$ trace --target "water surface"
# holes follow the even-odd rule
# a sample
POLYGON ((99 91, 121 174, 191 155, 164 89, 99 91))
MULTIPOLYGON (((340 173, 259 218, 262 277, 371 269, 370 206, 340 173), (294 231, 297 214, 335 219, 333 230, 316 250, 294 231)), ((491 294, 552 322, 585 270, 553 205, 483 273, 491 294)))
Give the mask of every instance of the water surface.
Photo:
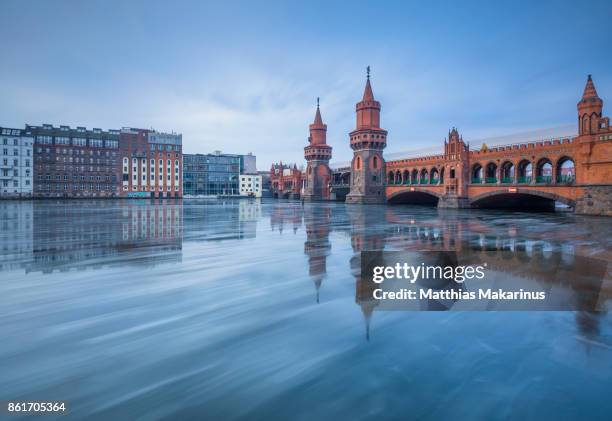
MULTIPOLYGON (((483 211, 450 211, 408 206, 348 206, 340 203, 302 204, 298 202, 237 200, 166 202, 110 201, 62 201, 0 202, 0 399, 69 400, 74 419, 372 419, 381 417, 411 419, 469 418, 494 419, 611 419, 612 403, 607 397, 612 389, 612 317, 607 313, 577 312, 413 312, 381 311, 364 295, 359 274, 360 250, 421 250, 466 246, 487 253, 491 261, 503 262, 501 250, 508 247, 524 249, 535 260, 498 267, 509 276, 518 276, 514 268, 545 261, 550 253, 612 261, 612 229, 608 219, 562 214, 538 214, 483 211)), ((544 276, 532 281, 545 285, 552 281, 544 276)))

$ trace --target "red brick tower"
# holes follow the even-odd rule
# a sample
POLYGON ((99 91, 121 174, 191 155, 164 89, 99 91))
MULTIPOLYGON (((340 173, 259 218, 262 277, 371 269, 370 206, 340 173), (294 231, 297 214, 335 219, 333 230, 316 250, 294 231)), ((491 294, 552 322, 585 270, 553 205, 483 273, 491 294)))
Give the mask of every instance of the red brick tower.
POLYGON ((602 116, 603 101, 599 98, 590 74, 588 78, 581 100, 577 103, 579 130, 579 135, 588 135, 597 133, 599 128, 598 126, 599 120, 602 116))
POLYGON ((329 186, 332 174, 329 165, 329 161, 332 155, 332 148, 326 144, 326 136, 327 126, 322 121, 319 105, 319 98, 317 98, 317 107, 314 122, 309 127, 310 135, 308 140, 310 144, 304 148, 307 164, 303 195, 303 199, 307 201, 329 199, 329 186))
POLYGON ((385 169, 384 170, 383 150, 386 146, 387 131, 380 128, 380 103, 374 99, 370 81, 370 69, 368 65, 367 72, 367 80, 362 100, 356 104, 356 129, 350 133, 350 145, 354 152, 354 156, 351 166, 351 180, 350 191, 346 198, 347 203, 385 203, 384 179, 385 169))
POLYGON ((444 196, 437 206, 442 207, 458 208, 469 207, 468 193, 469 173, 469 147, 464 142, 457 129, 453 127, 449 133, 448 140, 444 144, 444 164, 440 172, 441 183, 444 185, 444 196))

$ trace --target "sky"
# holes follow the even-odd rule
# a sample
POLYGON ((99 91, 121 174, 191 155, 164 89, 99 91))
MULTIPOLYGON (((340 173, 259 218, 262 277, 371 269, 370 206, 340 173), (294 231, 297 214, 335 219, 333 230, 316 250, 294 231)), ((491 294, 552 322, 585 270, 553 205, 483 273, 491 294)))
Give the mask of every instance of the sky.
POLYGON ((576 102, 580 99, 588 73, 592 75, 606 114, 606 100, 612 101, 612 4, 608 1, 524 1, 487 2, 389 1, 128 1, 2 0, 0 4, 0 126, 21 128, 27 123, 111 128, 136 127, 183 133, 184 153, 208 153, 218 150, 229 153, 255 153, 260 171, 278 161, 304 163, 303 153, 318 98, 336 163, 352 158, 347 135, 355 126, 355 103, 362 99, 366 66, 370 65, 374 96, 382 103, 381 126, 389 131, 386 153, 391 157, 406 151, 440 149, 451 127, 457 127, 466 141, 477 143, 493 138, 519 140, 533 135, 576 131, 576 102))

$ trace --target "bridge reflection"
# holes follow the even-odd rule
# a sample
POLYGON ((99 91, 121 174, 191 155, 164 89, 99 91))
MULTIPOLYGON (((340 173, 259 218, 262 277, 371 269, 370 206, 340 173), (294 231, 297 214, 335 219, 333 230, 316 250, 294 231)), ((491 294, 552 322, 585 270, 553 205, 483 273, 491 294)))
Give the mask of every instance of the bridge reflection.
MULTIPOLYGON (((609 268, 598 295, 587 295, 572 281, 591 270, 584 256, 608 262, 612 260, 610 249, 593 237, 596 232, 607 238, 598 219, 568 215, 535 218, 526 214, 483 214, 476 217, 472 214, 452 210, 377 206, 347 206, 330 202, 302 205, 297 202, 263 204, 259 201, 239 200, 200 202, 165 201, 162 207, 154 201, 125 201, 67 202, 0 202, 0 272, 16 271, 49 273, 74 269, 99 269, 111 266, 132 265, 151 267, 165 263, 178 264, 182 263, 184 243, 257 240, 259 221, 269 219, 269 229, 281 235, 293 235, 302 237, 307 273, 314 284, 317 303, 327 276, 329 259, 347 258, 341 252, 333 253, 331 247, 349 245, 352 254, 346 263, 355 281, 355 300, 363 315, 368 339, 374 311, 381 305, 372 295, 373 284, 360 278, 360 252, 367 250, 391 250, 413 252, 444 250, 455 251, 475 261, 486 261, 492 270, 550 291, 562 289, 569 299, 586 301, 577 303, 579 308, 602 308, 602 302, 590 303, 588 299, 608 300, 612 295, 612 285, 609 268), (572 232, 563 231, 565 217, 572 232)), ((576 314, 576 325, 586 334, 597 335, 599 315, 590 311, 576 314)), ((430 301, 422 304, 424 309, 443 310, 453 308, 455 303, 430 301)))
MULTIPOLYGON (((370 326, 374 311, 381 303, 372 296, 376 285, 361 278, 361 250, 392 250, 412 252, 451 250, 461 254, 463 261, 487 262, 490 269, 527 285, 573 300, 576 307, 586 309, 605 307, 612 296, 612 283, 608 270, 600 290, 590 291, 592 284, 579 280, 591 277, 593 270, 585 256, 598 258, 605 262, 611 259, 608 251, 593 253, 587 233, 596 228, 596 221, 587 218, 579 220, 573 219, 572 223, 580 222, 574 241, 567 242, 565 233, 532 230, 522 225, 517 227, 509 216, 506 223, 502 219, 470 218, 464 213, 451 210, 435 210, 436 217, 431 217, 431 210, 412 213, 405 209, 380 206, 352 207, 319 205, 314 207, 308 205, 303 208, 296 206, 282 212, 278 209, 271 213, 271 223, 280 228, 288 223, 296 233, 304 223, 307 239, 304 249, 309 261, 309 273, 318 290, 326 274, 326 260, 330 254, 330 234, 336 230, 349 237, 353 254, 348 264, 355 281, 355 300, 361 309, 365 320, 366 338, 370 338, 370 326)), ((589 310, 576 312, 577 327, 586 334, 596 332, 600 314, 589 310)), ((421 310, 450 310, 456 302, 420 301, 421 310)), ((459 287, 455 281, 436 287, 440 290, 459 287)))

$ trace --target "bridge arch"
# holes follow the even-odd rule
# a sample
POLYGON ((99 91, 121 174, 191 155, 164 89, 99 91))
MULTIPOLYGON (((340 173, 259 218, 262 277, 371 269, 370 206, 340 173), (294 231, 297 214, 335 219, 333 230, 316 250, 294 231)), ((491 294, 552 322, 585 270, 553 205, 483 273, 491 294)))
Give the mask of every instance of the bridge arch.
POLYGON ((574 159, 568 156, 563 156, 558 159, 555 166, 556 170, 556 178, 555 182, 563 184, 571 183, 575 181, 576 173, 576 169, 574 159))
POLYGON ((508 209, 527 210, 554 211, 556 201, 573 208, 575 207, 575 200, 553 193, 542 191, 535 189, 522 189, 516 193, 511 193, 505 190, 496 190, 484 193, 471 198, 470 205, 476 208, 508 209))
POLYGON ((551 183, 553 174, 553 166, 551 160, 547 157, 543 157, 538 160, 536 167, 536 183, 551 183))
POLYGON ((439 181, 439 172, 437 168, 433 167, 430 171, 430 179, 429 177, 430 184, 437 184, 439 181))
POLYGON ((530 183, 533 176, 533 166, 530 160, 524 159, 518 163, 517 168, 518 173, 517 182, 520 183, 530 183))
POLYGON ((501 165, 501 182, 504 183, 510 183, 515 181, 516 177, 516 167, 512 161, 506 160, 501 165))
POLYGON ((426 168, 422 168, 424 169, 421 169, 420 176, 419 184, 427 184, 428 176, 428 171, 426 168))
POLYGON ((497 181, 497 173, 498 167, 496 163, 492 161, 488 162, 485 168, 485 182, 489 183, 493 183, 497 181))
POLYGON ((389 204, 408 204, 432 206, 436 206, 442 197, 441 195, 435 192, 424 189, 412 188, 394 192, 386 198, 389 204))

